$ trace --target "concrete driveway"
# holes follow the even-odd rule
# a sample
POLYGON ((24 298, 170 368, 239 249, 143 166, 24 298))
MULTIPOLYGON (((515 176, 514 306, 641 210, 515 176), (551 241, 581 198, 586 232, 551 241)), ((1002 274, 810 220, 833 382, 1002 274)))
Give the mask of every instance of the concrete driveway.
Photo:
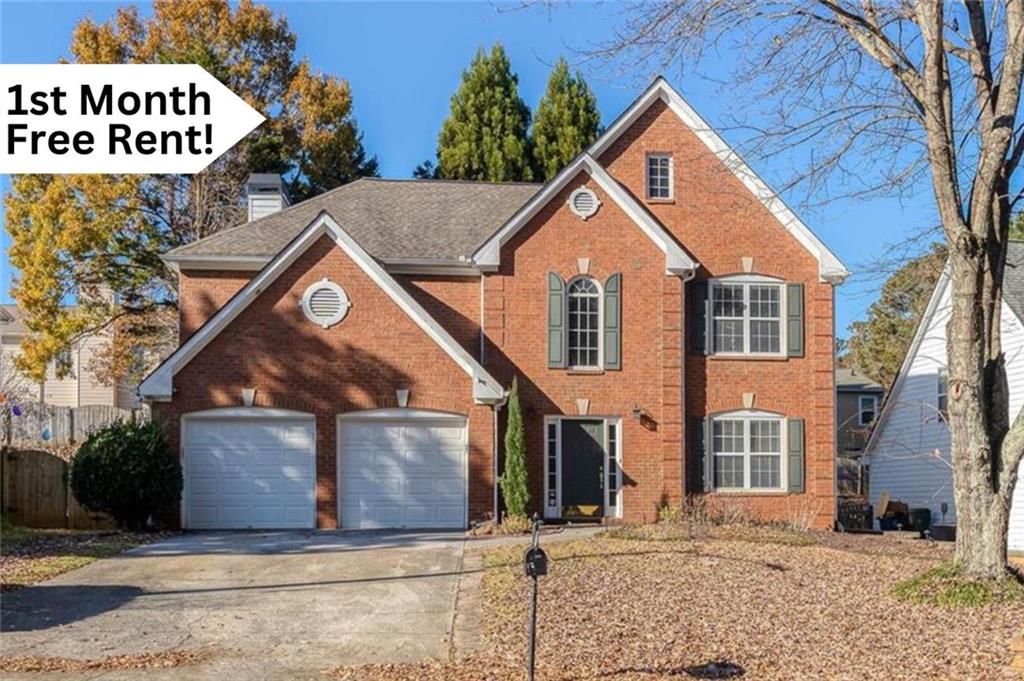
POLYGON ((402 661, 447 656, 463 554, 462 533, 368 533, 248 532, 187 534, 136 549, 116 558, 100 561, 37 586, 3 595, 2 604, 2 655, 89 659, 176 649, 208 651, 209 657, 198 665, 162 670, 78 673, 79 679, 230 679, 323 678, 322 671, 339 665, 402 661))

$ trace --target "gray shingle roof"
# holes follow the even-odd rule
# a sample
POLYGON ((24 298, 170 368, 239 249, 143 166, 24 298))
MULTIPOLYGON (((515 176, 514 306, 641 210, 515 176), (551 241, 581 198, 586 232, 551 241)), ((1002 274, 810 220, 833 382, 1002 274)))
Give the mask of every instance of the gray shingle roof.
POLYGON ((881 392, 884 390, 882 386, 864 375, 857 370, 843 367, 837 367, 835 371, 835 377, 836 387, 838 390, 859 391, 876 391, 881 392))
POLYGON ((1004 289, 1003 293, 1004 299, 1017 316, 1024 322, 1024 241, 1010 241, 1008 246, 1007 263, 1004 275, 1004 289))
POLYGON ((521 183, 490 183, 435 180, 388 180, 364 178, 322 194, 270 215, 173 250, 168 253, 171 258, 191 256, 274 256, 313 220, 322 211, 328 212, 338 224, 374 257, 383 260, 412 259, 451 260, 467 257, 539 190, 542 185, 521 183))

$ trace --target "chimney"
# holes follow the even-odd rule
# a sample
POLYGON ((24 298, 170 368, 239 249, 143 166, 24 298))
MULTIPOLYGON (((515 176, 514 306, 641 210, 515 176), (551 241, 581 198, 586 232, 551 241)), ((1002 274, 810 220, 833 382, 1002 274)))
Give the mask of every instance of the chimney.
POLYGON ((280 175, 254 173, 249 176, 246 185, 248 220, 252 221, 277 212, 291 205, 282 185, 282 181, 280 175))

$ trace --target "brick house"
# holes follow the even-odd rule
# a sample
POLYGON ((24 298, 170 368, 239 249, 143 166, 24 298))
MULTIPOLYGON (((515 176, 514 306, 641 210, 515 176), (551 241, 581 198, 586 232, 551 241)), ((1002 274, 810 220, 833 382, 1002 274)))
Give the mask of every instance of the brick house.
POLYGON ((257 177, 250 188, 250 222, 168 253, 164 260, 180 274, 181 347, 140 385, 180 449, 187 480, 180 513, 185 527, 460 527, 500 510, 497 486, 507 387, 517 375, 525 423, 532 504, 547 517, 653 521, 661 504, 680 502, 687 493, 706 494, 716 503, 740 504, 763 519, 811 518, 815 527, 831 527, 835 510, 835 403, 833 355, 833 288, 848 274, 842 264, 660 77, 586 151, 546 185, 363 179, 290 207, 271 178, 257 177))

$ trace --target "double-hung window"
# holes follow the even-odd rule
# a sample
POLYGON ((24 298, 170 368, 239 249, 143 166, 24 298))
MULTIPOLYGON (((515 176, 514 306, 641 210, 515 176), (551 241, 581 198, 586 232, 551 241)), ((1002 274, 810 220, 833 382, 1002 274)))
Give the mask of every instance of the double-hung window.
POLYGON ((601 367, 600 354, 600 336, 601 322, 600 318, 601 292, 596 282, 592 279, 584 277, 575 280, 570 283, 567 290, 568 334, 568 364, 570 368, 597 369, 601 367))
POLYGON ((710 289, 712 318, 710 328, 713 352, 719 354, 780 355, 784 353, 783 330, 783 284, 763 281, 741 281, 722 280, 713 282, 710 289))
POLYGON ((673 176, 672 158, 670 154, 647 154, 647 166, 646 170, 647 182, 647 198, 657 200, 669 200, 673 198, 673 176))
POLYGON ((713 458, 713 478, 714 488, 720 490, 783 490, 783 464, 782 421, 780 417, 764 414, 731 414, 715 417, 711 422, 711 454, 713 458))
POLYGON ((872 395, 860 395, 858 400, 859 426, 868 426, 875 420, 877 412, 877 397, 872 395))

